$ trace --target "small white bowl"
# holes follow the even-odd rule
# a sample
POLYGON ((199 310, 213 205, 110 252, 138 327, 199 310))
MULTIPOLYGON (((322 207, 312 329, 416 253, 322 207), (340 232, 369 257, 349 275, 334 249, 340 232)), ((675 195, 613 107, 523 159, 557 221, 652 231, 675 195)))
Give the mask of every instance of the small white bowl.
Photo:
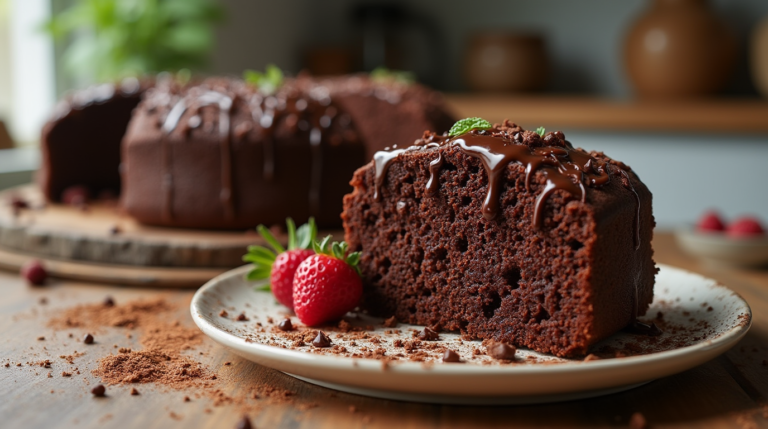
POLYGON ((733 238, 722 232, 699 232, 692 229, 678 230, 675 235, 678 243, 682 249, 708 263, 744 267, 753 267, 768 266, 768 236, 733 238))

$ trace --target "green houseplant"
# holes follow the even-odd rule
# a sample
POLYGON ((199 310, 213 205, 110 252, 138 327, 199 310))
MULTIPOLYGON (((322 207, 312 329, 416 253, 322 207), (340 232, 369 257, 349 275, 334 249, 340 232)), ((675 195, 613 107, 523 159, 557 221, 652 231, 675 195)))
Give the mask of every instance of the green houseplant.
POLYGON ((222 18, 222 9, 212 0, 71 0, 69 6, 56 15, 45 25, 45 29, 58 41, 65 41, 69 43, 64 50, 62 60, 66 70, 76 76, 91 76, 100 81, 117 79, 127 76, 200 67, 204 65, 214 42, 213 27, 222 18))

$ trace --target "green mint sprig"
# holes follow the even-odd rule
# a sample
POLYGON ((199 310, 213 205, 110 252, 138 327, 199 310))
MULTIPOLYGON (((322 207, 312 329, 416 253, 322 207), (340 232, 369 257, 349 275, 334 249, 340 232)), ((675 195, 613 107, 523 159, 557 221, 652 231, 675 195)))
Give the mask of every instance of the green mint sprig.
POLYGON ((284 75, 281 69, 273 64, 269 64, 266 68, 265 72, 261 72, 253 70, 245 70, 243 76, 245 81, 257 87, 262 92, 268 95, 272 95, 282 86, 284 79, 284 75))
POLYGON ((536 129, 536 133, 540 135, 540 137, 544 137, 546 131, 544 127, 539 127, 536 129))
POLYGON ((390 70, 384 67, 378 67, 370 72, 370 79, 376 82, 385 82, 392 81, 403 84, 409 85, 415 82, 415 77, 414 72, 390 70))
POLYGON ((485 130, 490 129, 494 126, 488 121, 478 117, 470 117, 472 118, 467 118, 457 121, 451 128, 448 135, 452 137, 464 134, 474 129, 480 129, 485 130))
MULTIPOLYGON (((269 279, 271 274, 272 265, 276 259, 277 255, 286 251, 278 241, 264 225, 258 225, 257 230, 261 236, 273 249, 254 245, 248 247, 248 253, 242 257, 243 261, 252 263, 253 267, 246 276, 246 279, 251 281, 269 279)), ((314 219, 310 218, 307 224, 302 225, 297 229, 294 222, 291 218, 287 218, 286 222, 288 234, 288 250, 301 249, 311 249, 315 241, 317 233, 317 228, 314 219)), ((259 287, 260 290, 270 290, 271 286, 268 282, 263 287, 259 287)))
POLYGON ((333 242, 329 249, 329 244, 332 237, 329 235, 320 242, 316 241, 313 242, 313 249, 316 254, 330 256, 345 262, 356 271, 358 275, 362 275, 359 265, 361 254, 360 252, 354 252, 347 254, 348 250, 348 245, 345 241, 339 242, 333 242))

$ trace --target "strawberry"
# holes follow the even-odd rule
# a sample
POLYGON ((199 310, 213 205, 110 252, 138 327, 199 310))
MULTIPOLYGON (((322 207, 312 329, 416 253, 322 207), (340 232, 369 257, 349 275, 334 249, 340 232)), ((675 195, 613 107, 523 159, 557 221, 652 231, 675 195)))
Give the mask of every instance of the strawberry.
POLYGON ((728 226, 727 233, 729 236, 738 238, 759 236, 766 234, 758 219, 752 217, 741 217, 728 226))
POLYGON ((725 231, 725 226, 718 213, 714 211, 708 211, 700 218, 696 226, 699 231, 725 231))
POLYGON ((310 218, 308 223, 296 229, 293 219, 289 218, 286 221, 288 232, 288 250, 286 251, 264 225, 260 225, 256 228, 260 234, 270 245, 274 251, 261 246, 249 246, 247 254, 242 257, 244 261, 253 263, 253 268, 247 275, 247 280, 261 280, 269 278, 270 282, 263 286, 262 291, 271 289, 277 301, 293 310, 293 279, 297 268, 301 262, 315 254, 310 248, 315 238, 317 230, 314 219, 310 218))
POLYGON ((358 263, 360 259, 360 252, 354 252, 347 255, 348 245, 344 242, 338 243, 334 241, 329 252, 328 245, 331 237, 327 236, 322 243, 315 242, 313 246, 317 254, 308 258, 301 263, 296 271, 293 283, 293 294, 294 310, 297 316, 305 325, 312 326, 338 319, 357 306, 362 295, 362 283, 358 263))

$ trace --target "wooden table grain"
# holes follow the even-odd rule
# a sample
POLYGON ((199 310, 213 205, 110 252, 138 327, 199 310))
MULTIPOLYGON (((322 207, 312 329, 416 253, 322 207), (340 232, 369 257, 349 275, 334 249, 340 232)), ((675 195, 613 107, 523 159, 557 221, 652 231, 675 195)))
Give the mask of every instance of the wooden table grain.
POLYGON ((516 406, 464 406, 419 404, 376 399, 337 392, 305 383, 273 370, 241 359, 209 340, 194 350, 197 359, 219 375, 219 387, 228 395, 241 396, 256 386, 269 385, 292 392, 289 402, 254 399, 249 407, 214 404, 208 397, 195 395, 195 391, 178 391, 148 384, 137 385, 141 395, 130 396, 130 386, 109 386, 107 398, 93 398, 89 390, 100 381, 90 373, 98 358, 115 352, 114 346, 139 347, 137 338, 128 338, 125 330, 110 329, 100 334, 98 344, 86 346, 67 335, 71 332, 77 337, 81 330, 55 331, 46 326, 46 321, 56 310, 84 302, 99 302, 109 295, 119 302, 145 297, 163 296, 179 305, 177 318, 184 324, 193 324, 186 310, 193 291, 123 287, 55 280, 44 288, 30 288, 17 274, 0 271, 0 428, 94 427, 181 428, 235 428, 243 414, 248 414, 255 428, 455 428, 478 427, 516 428, 533 427, 627 427, 632 413, 642 413, 650 428, 768 428, 768 271, 721 268, 701 265, 681 252, 669 233, 657 233, 654 243, 657 261, 691 270, 716 279, 742 295, 753 308, 753 326, 745 338, 727 353, 703 365, 676 375, 664 378, 626 392, 591 399, 551 404, 516 406), (17 362, 34 362, 43 359, 52 360, 51 369, 28 365, 16 366, 17 362), (85 353, 70 365, 58 357, 76 350, 85 353), (65 378, 60 372, 76 367, 81 373, 65 378))

